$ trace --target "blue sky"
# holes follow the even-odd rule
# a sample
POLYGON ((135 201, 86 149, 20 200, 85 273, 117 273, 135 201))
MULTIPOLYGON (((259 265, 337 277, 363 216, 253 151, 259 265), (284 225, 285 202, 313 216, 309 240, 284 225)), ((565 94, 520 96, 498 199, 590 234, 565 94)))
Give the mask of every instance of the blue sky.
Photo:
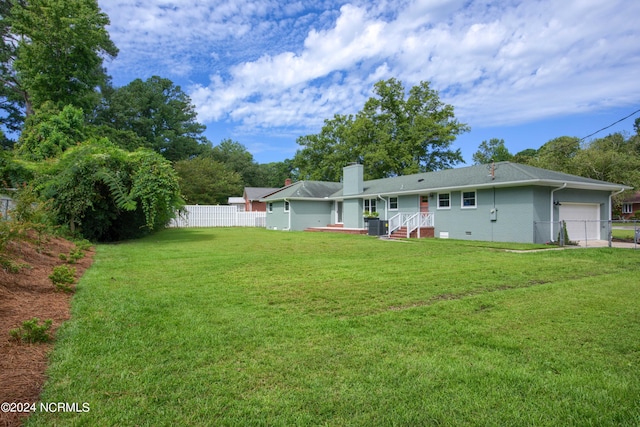
MULTIPOLYGON (((198 121, 208 126, 205 134, 214 145, 227 137, 244 145, 260 164, 292 158, 299 147, 295 141, 300 136, 319 132, 324 120, 339 114, 357 113, 371 95, 374 82, 393 77, 402 81, 407 89, 421 81, 430 81, 443 101, 454 106, 457 119, 471 126, 471 132, 458 137, 453 148, 460 148, 468 165, 482 140, 502 137, 512 154, 527 148, 537 148, 552 138, 565 135, 584 137, 640 109, 640 28, 637 24, 640 2, 625 0, 526 0, 520 1, 430 0, 356 1, 322 0, 99 0, 100 7, 112 20, 108 29, 120 52, 117 58, 105 64, 116 86, 157 75, 170 79, 189 95, 198 113, 198 121)), ((597 135, 602 136, 614 131, 632 131, 636 115, 597 135)))

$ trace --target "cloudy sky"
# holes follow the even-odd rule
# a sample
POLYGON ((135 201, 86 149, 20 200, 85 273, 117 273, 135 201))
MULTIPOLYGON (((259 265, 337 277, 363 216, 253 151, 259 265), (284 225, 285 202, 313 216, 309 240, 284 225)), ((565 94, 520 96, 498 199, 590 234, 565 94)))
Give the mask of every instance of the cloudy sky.
MULTIPOLYGON (((105 64, 117 87, 155 75, 171 79, 189 95, 198 112, 198 120, 207 126, 206 136, 215 144, 228 137, 245 145, 259 163, 284 160, 295 155, 297 137, 319 132, 324 119, 361 110, 376 81, 393 77, 403 82, 406 88, 428 80, 444 102, 454 106, 456 117, 473 129, 455 142, 468 164, 481 141, 501 137, 513 154, 525 148, 537 148, 553 137, 565 135, 584 137, 640 109, 640 1, 622 0, 396 0, 392 1, 288 0, 99 0, 100 7, 112 20, 108 29, 120 52, 116 59, 105 64)), ((631 131, 638 113, 596 136, 615 131, 631 131)))

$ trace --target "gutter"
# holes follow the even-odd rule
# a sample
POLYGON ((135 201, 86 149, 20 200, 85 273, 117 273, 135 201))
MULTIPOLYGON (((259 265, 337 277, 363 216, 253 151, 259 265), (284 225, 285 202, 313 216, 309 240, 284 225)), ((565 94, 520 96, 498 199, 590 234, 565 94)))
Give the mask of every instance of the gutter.
POLYGON ((553 219, 554 199, 553 201, 554 194, 555 192, 563 189, 567 187, 567 183, 565 181, 562 186, 551 191, 550 196, 550 241, 553 242, 554 240, 553 219))

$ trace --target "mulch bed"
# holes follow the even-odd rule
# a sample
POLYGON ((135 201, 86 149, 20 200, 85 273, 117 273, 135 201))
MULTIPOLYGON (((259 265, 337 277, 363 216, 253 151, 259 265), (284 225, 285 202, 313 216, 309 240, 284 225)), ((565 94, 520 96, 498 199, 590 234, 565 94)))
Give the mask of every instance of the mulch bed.
MULTIPOLYGON (((61 253, 68 255, 75 246, 74 243, 61 238, 51 237, 39 245, 31 242, 12 242, 8 248, 10 256, 16 264, 29 264, 17 273, 9 272, 0 267, 0 402, 37 403, 46 378, 45 373, 49 354, 53 348, 53 343, 37 344, 29 344, 17 342, 11 338, 9 331, 21 326, 24 321, 37 317, 42 322, 47 319, 52 319, 51 335, 55 337, 55 332, 62 323, 70 318, 70 302, 73 294, 57 291, 48 276, 52 273, 54 267, 66 263, 58 258, 61 253)), ((0 426, 19 426, 28 413, 7 413, 0 411, 0 426)), ((76 268, 76 280, 90 266, 93 258, 93 250, 89 250, 84 257, 71 266, 76 268)))

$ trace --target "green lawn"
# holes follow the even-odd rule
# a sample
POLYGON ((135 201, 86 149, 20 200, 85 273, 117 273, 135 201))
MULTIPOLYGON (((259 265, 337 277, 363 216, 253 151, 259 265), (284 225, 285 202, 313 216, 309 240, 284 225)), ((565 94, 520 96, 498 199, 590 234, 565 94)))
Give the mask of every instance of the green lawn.
POLYGON ((43 402, 88 402, 89 413, 36 413, 26 425, 154 426, 241 425, 288 426, 294 425, 565 426, 640 425, 640 252, 611 248, 514 253, 502 249, 526 246, 430 239, 406 242, 389 242, 366 236, 270 231, 259 229, 172 229, 142 240, 98 247, 93 267, 84 274, 73 301, 72 318, 59 332, 42 398, 43 402))

